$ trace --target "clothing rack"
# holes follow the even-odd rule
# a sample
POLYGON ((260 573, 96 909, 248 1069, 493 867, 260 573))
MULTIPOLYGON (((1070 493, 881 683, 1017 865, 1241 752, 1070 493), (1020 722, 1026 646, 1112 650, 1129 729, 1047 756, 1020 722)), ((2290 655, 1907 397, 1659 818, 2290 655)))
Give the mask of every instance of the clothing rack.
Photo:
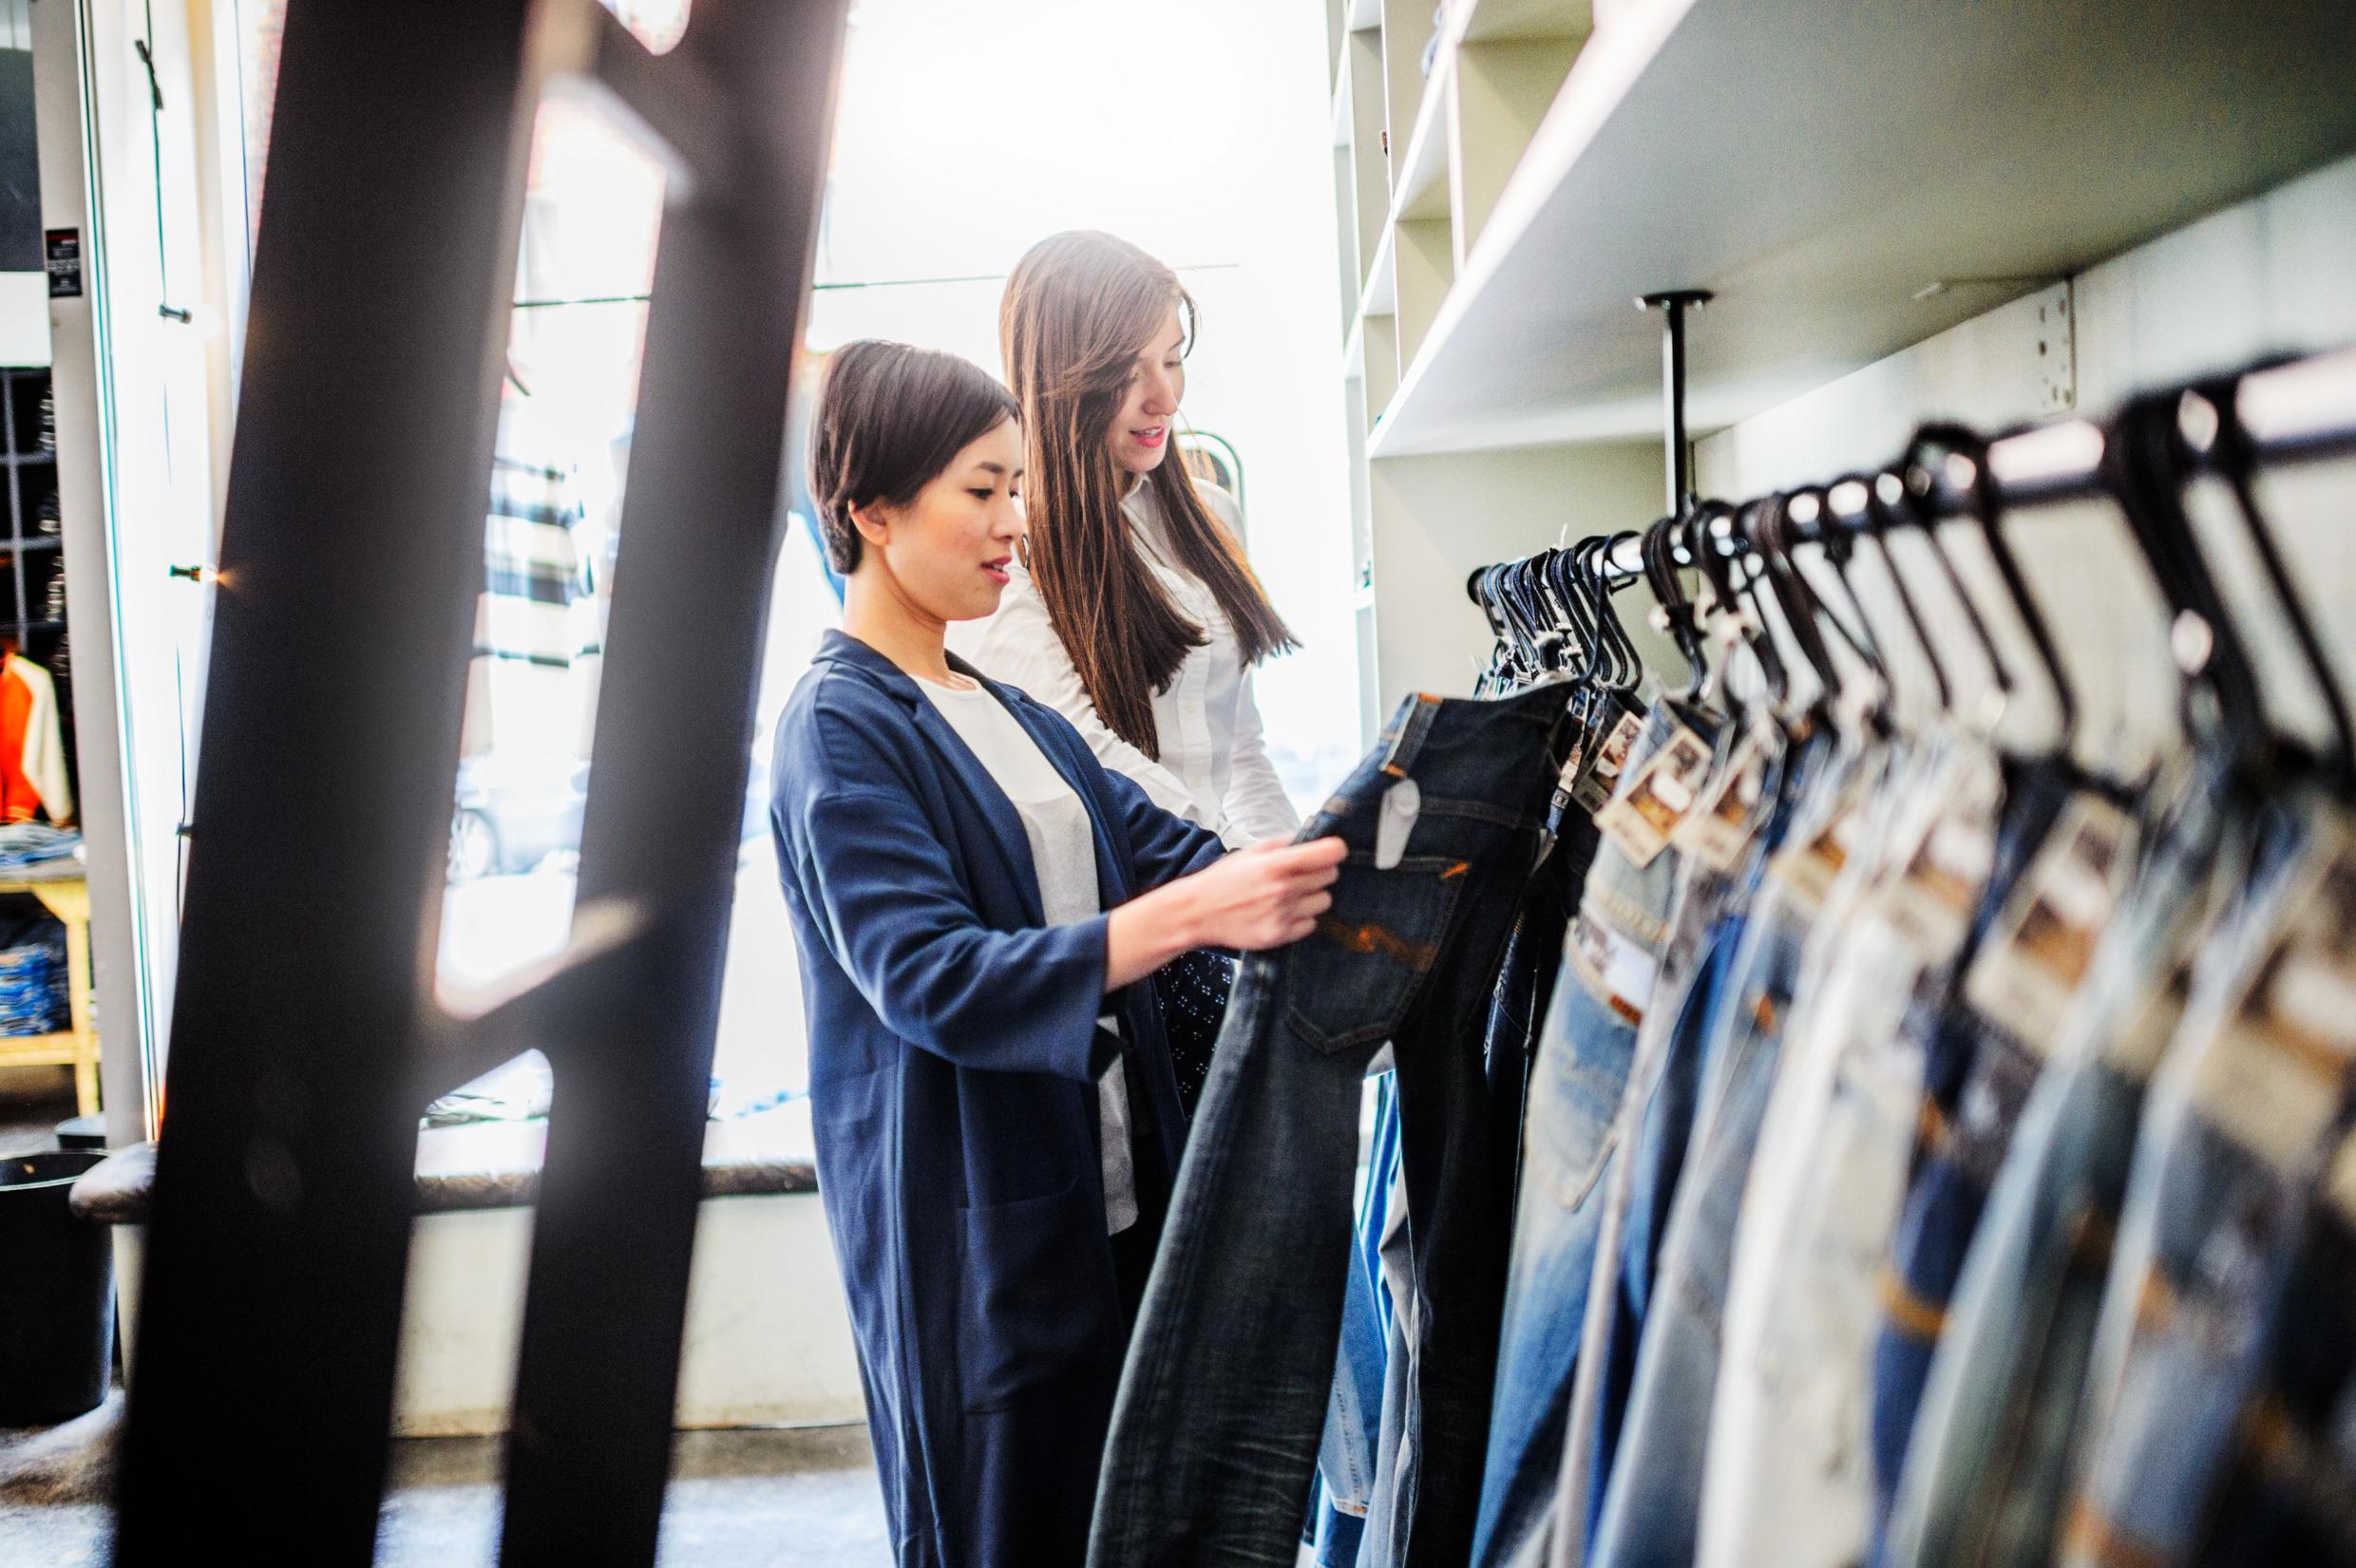
MULTIPOLYGON (((2350 348, 2252 371, 2236 384, 2236 408, 2256 462, 2273 466, 2356 453, 2356 349, 2350 348)), ((2100 423, 2080 417, 2027 428, 1993 440, 1986 448, 1986 463, 1994 500, 2004 511, 2100 497, 2105 437, 2100 423)), ((1821 544, 1835 533, 1859 533, 1871 526, 1867 482, 1893 472, 1894 466, 1799 493, 1789 519, 1789 536, 1795 543, 1821 544)), ((1670 495, 1683 495, 1682 304, 1694 299, 1688 295, 1647 295, 1639 305, 1667 304, 1664 338, 1664 395, 1668 415, 1670 495)), ((1968 517, 1977 503, 1968 463, 1940 470, 1914 506, 1886 510, 1884 520, 1905 526, 1968 517)), ((1624 539, 1606 559, 1615 585, 1642 576, 1641 539, 1624 539)), ((1720 516, 1709 534, 1720 555, 1738 558, 1752 550, 1731 516, 1720 516)), ((1479 604, 1485 567, 1467 578, 1467 595, 1479 604)), ((1679 565, 1697 564, 1682 545, 1674 553, 1679 565)), ((2209 467, 2209 453, 2194 452, 2196 469, 2209 467)))

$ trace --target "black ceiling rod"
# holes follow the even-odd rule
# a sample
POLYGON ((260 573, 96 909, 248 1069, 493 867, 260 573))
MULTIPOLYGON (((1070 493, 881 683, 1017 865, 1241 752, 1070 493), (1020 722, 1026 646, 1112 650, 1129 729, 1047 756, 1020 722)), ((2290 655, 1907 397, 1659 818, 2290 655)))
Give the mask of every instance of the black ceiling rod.
POLYGON ((1711 291, 1691 289, 1644 294, 1635 301, 1639 309, 1662 312, 1662 372, 1664 468, 1666 483, 1666 509, 1669 516, 1682 515, 1695 501, 1686 418, 1687 377, 1685 346, 1687 312, 1703 306, 1715 297, 1711 291))

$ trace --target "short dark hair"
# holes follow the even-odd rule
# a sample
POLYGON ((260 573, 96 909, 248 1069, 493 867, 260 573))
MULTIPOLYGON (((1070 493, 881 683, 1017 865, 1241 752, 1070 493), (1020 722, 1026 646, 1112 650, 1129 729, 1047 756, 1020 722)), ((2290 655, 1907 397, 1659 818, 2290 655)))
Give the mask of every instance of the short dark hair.
POLYGON ((811 436, 809 489, 832 568, 846 576, 860 565, 864 543, 852 518, 852 509, 880 501, 904 506, 947 467, 960 450, 1005 421, 1019 419, 1019 406, 1007 387, 971 362, 954 354, 873 339, 855 341, 833 351, 825 373, 811 436))

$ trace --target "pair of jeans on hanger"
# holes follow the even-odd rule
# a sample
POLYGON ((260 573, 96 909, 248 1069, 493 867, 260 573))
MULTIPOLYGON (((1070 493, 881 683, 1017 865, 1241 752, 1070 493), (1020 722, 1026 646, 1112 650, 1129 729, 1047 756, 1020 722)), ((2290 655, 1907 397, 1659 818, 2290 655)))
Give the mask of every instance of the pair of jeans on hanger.
MULTIPOLYGON (((1606 853, 1619 860, 1618 851, 1605 845, 1593 821, 1567 791, 1556 789, 1542 858, 1526 889, 1491 1003, 1483 1048, 1490 1092, 1490 1124, 1510 1156, 1496 1162, 1496 1216, 1510 1225, 1525 1162, 1522 1136, 1542 1029, 1564 980, 1562 958, 1574 904, 1606 853)), ((1354 1568, 1395 1568, 1406 1559, 1408 1512, 1401 1504, 1416 1488, 1416 1471, 1420 1456, 1413 1449, 1407 1414, 1416 1379, 1413 1343, 1395 1333, 1399 1350, 1388 1363, 1376 1489, 1367 1516, 1364 1545, 1354 1568)), ((1495 1406, 1510 1407, 1522 1383, 1517 1369, 1501 1362, 1496 1379, 1495 1406)), ((1390 1242, 1402 1258, 1413 1255, 1413 1216, 1406 1215, 1390 1242)), ((1642 739, 1620 774, 1624 780, 1646 753, 1642 739)), ((1602 876, 1616 883, 1618 878, 1606 862, 1602 876)), ((1495 1441, 1496 1414, 1492 1412, 1492 1442, 1495 1441)))
MULTIPOLYGON (((1600 1214, 1600 1177, 1614 1145, 1608 1136, 1668 944, 1680 857, 1667 850, 1639 869, 1617 845, 1605 841, 1591 855, 1575 916, 1563 935, 1556 981, 1530 1067, 1521 1138, 1519 1184, 1494 1398, 1472 1561, 1504 1562, 1537 1524, 1551 1498, 1587 1279, 1592 1264, 1600 1214)), ((1669 710, 1655 703, 1620 775, 1625 780, 1666 743, 1674 724, 1669 710)))
POLYGON ((1784 1568, 1844 1568, 1860 1560, 1870 1536, 1872 1484, 1865 1428, 1875 1286, 1906 1185, 1922 1079, 1922 1052, 1908 1018, 1944 1006, 1968 918, 1991 862, 1999 783, 1993 757, 1967 737, 1936 735, 1891 769, 1861 845, 1862 876, 1844 879, 1846 903, 1829 904, 1814 932, 1744 1192, 1723 1313, 1720 1362, 1709 1414, 1698 1568, 1746 1568, 1766 1540, 1784 1568))
MULTIPOLYGON (((2346 1409, 2319 1426, 2302 1418, 2288 1398, 2312 1399, 2313 1389, 2278 1383, 2276 1351, 2293 1340, 2313 1350, 2346 1345, 2349 1313, 2345 1300, 2328 1303, 2322 1325, 2289 1318, 2319 1308, 2312 1293, 2291 1298, 2292 1285, 2312 1282, 2332 1231, 2315 1229, 2332 1207, 2356 1208, 2356 1160, 2348 1123, 2356 1063, 2356 835, 2338 807, 2323 806, 2287 880, 2275 921, 2217 1015, 2186 1024, 2148 1098, 2096 1337, 2073 1473, 2078 1484, 2058 1559, 2066 1568, 2095 1568, 2122 1559, 2168 1568, 2206 1561, 2213 1532, 2259 1521, 2219 1518, 2227 1487, 2248 1478, 2270 1491, 2300 1466, 2285 1460, 2313 1455, 2346 1530, 2346 1409)), ((2346 1560, 2345 1545, 2324 1560, 2346 1560)))
POLYGON ((2044 1564, 2052 1555, 2070 1445, 2148 1081, 2199 995, 2207 998, 2239 970, 2252 907, 2252 822, 2230 806, 2227 781, 2216 772, 2193 780, 2153 835, 2127 897, 2096 951, 2080 998, 2055 1030, 2050 1062, 2026 1104, 1944 1316, 1875 1559, 1884 1568, 1917 1568, 2044 1564))
MULTIPOLYGON (((2027 1044, 1960 998, 1932 1022, 1926 1045, 1921 1142, 1907 1198, 1892 1241, 1883 1294, 1883 1320, 1874 1348, 1872 1421, 1876 1519, 1885 1519, 1955 1284, 1986 1199, 2039 1070, 2040 1057, 2027 1044)), ((2040 760, 2009 766, 1995 870, 1964 962, 1968 963, 2012 886, 2045 844, 2079 784, 2073 770, 2059 762, 2040 760)))
MULTIPOLYGON (((1590 1298, 1588 1356, 1600 1356, 1592 1385, 1584 1367, 1571 1412, 1573 1451, 1566 1463, 1565 1510, 1586 1507, 1592 1525, 1582 1542, 1566 1527, 1557 1540, 1556 1561, 1582 1561, 1602 1568, 1691 1563, 1696 1546, 1703 1446, 1717 1368, 1720 1325, 1740 1200, 1817 908, 1772 864, 1746 924, 1724 1002, 1717 1011, 1700 1056, 1699 1094, 1687 1148, 1675 1175, 1654 1275, 1640 1294, 1623 1257, 1604 1256, 1590 1298), (1604 1265, 1624 1270, 1607 1295, 1599 1278, 1604 1265)), ((1857 773, 1874 758, 1842 750, 1820 763, 1804 754, 1780 853, 1796 854, 1845 812, 1857 773)), ((1630 1192, 1631 1215, 1662 1202, 1659 1196, 1630 1192)))
POLYGON ((1419 1459, 1407 1518, 1408 1568, 1463 1562, 1469 1553, 1491 1398, 1508 1236, 1496 1210, 1497 1162, 1511 1153, 1491 1125, 1482 1038, 1500 959, 1540 842, 1565 716, 1562 692, 1544 689, 1495 702, 1410 698, 1377 746, 1301 836, 1340 835, 1350 850, 1315 935, 1244 964, 1193 1129, 1121 1386, 1102 1469, 1089 1559, 1094 1568, 1294 1563, 1332 1385, 1348 1262, 1364 1069, 1386 1039, 1394 1048, 1401 1107, 1403 1185, 1416 1232, 1412 1269, 1416 1364, 1408 1419, 1419 1459), (1417 805, 1402 844, 1378 834, 1385 801, 1417 805))

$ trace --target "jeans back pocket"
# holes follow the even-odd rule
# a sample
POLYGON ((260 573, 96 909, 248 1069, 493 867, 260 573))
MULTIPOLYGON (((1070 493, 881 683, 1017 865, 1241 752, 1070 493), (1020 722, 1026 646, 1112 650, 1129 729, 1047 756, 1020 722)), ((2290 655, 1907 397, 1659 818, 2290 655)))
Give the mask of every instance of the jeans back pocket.
POLYGON ((1376 870, 1371 853, 1350 853, 1333 891, 1334 906, 1318 920, 1316 931, 1287 951, 1288 1015, 1293 1028, 1315 1048, 1325 1054, 1391 1038, 1436 960, 1457 896, 1470 876, 1469 862, 1441 856, 1407 857, 1391 869, 1376 870))

